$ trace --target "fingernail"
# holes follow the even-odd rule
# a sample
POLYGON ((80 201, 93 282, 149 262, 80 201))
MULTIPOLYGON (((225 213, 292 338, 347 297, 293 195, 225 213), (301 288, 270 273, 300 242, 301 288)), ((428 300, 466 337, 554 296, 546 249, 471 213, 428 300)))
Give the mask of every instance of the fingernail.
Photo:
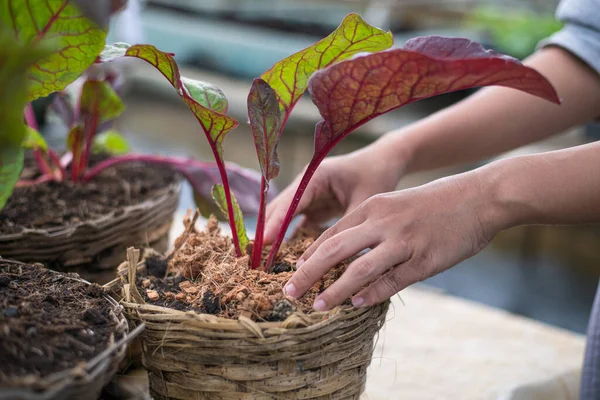
POLYGON ((318 299, 314 302, 313 307, 316 311, 325 311, 326 309, 326 305, 325 301, 321 299, 318 299))
POLYGON ((301 259, 298 260, 296 264, 296 269, 300 268, 303 264, 304 264, 305 260, 301 258, 301 259))
POLYGON ((352 304, 353 302, 354 307, 358 308, 362 306, 364 303, 364 298, 360 297, 356 297, 352 299, 352 304))
POLYGON ((293 283, 289 283, 285 285, 284 290, 285 295, 292 297, 296 297, 297 295, 297 291, 293 283))

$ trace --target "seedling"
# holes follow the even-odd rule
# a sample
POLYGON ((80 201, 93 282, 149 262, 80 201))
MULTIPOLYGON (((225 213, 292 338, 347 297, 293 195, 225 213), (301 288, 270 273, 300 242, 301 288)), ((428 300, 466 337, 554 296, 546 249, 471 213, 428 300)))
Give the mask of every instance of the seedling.
MULTIPOLYGON (((349 14, 332 34, 311 46, 284 59, 253 81, 248 98, 248 116, 261 170, 260 196, 256 232, 252 248, 251 267, 270 271, 303 194, 320 163, 341 140, 362 125, 380 115, 412 102, 445 93, 477 87, 496 85, 516 89, 555 103, 560 103, 554 88, 542 75, 513 58, 498 54, 466 39, 456 39, 433 36, 411 39, 403 48, 389 49, 394 44, 392 35, 368 24, 357 14, 349 14), (270 183, 279 173, 277 146, 287 121, 295 105, 307 89, 323 120, 316 124, 314 153, 308 165, 264 266, 262 260, 266 202, 270 183)), ((213 86, 182 77, 172 54, 161 51, 150 45, 130 45, 119 43, 106 47, 98 58, 98 62, 110 62, 123 57, 137 58, 145 61, 162 73, 193 113, 201 126, 212 150, 221 182, 213 187, 213 197, 228 219, 237 256, 245 255, 249 241, 244 227, 242 211, 233 194, 231 177, 226 170, 223 155, 223 143, 227 134, 238 126, 238 122, 227 115, 227 101, 222 92, 213 86)), ((107 165, 114 165, 117 161, 109 161, 85 173, 80 172, 86 168, 88 147, 98 122, 104 118, 90 105, 99 105, 102 98, 94 97, 89 101, 80 101, 88 122, 83 126, 80 136, 85 144, 81 153, 73 150, 74 160, 79 159, 80 173, 74 173, 85 181, 107 165)), ((110 85, 94 84, 98 93, 108 93, 110 85)), ((128 162, 127 155, 120 159, 128 162)), ((176 162, 169 165, 180 167, 176 162)))
MULTIPOLYGON (((217 163, 203 162, 189 158, 126 154, 128 147, 126 140, 113 128, 113 122, 124 110, 124 105, 116 91, 118 76, 108 66, 94 65, 105 46, 106 33, 82 15, 79 9, 66 0, 49 0, 40 6, 33 7, 30 1, 10 0, 0 7, 0 22, 12 27, 12 37, 25 46, 42 46, 52 50, 28 69, 29 85, 26 95, 28 102, 55 92, 59 92, 54 105, 68 130, 67 143, 68 152, 60 158, 56 152, 49 148, 37 130, 37 126, 30 102, 25 106, 25 117, 28 127, 24 136, 18 128, 2 132, 2 141, 9 141, 13 145, 1 154, 0 173, 11 177, 0 190, 0 208, 4 206, 14 187, 38 184, 45 182, 70 180, 85 183, 107 168, 123 163, 142 162, 171 168, 181 173, 192 186, 197 200, 212 197, 212 184, 219 182, 219 173, 226 174, 226 165, 220 157, 217 163), (41 176, 33 181, 14 181, 21 171, 23 160, 22 147, 33 149, 41 176), (81 76, 84 81, 77 101, 72 105, 61 91, 81 76), (93 151, 115 155, 89 169, 90 157, 93 151)), ((227 188, 237 193, 243 210, 255 213, 257 201, 255 197, 260 175, 253 171, 244 169, 234 164, 227 164, 231 183, 227 188), (253 182, 257 184, 253 187, 247 184, 253 182)), ((210 110, 227 111, 227 102, 221 91, 211 85, 181 77, 187 88, 184 100, 194 110, 202 108, 200 101, 210 110), (199 103, 194 99, 194 95, 200 98, 199 103)), ((237 121, 224 116, 227 125, 222 127, 223 133, 237 126, 237 121)))

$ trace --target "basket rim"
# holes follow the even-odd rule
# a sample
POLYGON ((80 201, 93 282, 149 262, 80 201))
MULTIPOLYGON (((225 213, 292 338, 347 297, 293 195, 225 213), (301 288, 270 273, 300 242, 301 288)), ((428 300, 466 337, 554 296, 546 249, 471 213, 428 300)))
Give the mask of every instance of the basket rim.
MULTIPOLYGON (((116 357, 120 353, 124 354, 127 344, 137 336, 146 326, 139 326, 131 332, 121 305, 105 292, 102 297, 110 304, 116 320, 115 332, 122 329, 122 337, 108 346, 101 352, 89 360, 82 361, 72 368, 54 372, 42 378, 29 374, 18 377, 10 386, 3 387, 0 398, 12 398, 9 396, 25 395, 31 399, 43 399, 52 398, 52 395, 59 393, 67 387, 82 382, 89 382, 95 380, 102 372, 108 368, 112 357, 116 357), (36 390, 28 384, 27 380, 32 378, 36 381, 36 386, 45 388, 42 390, 36 390)), ((61 276, 65 279, 92 285, 92 283, 80 277, 75 273, 63 273, 49 269, 38 263, 26 263, 19 261, 0 257, 0 264, 11 264, 15 266, 33 266, 43 268, 55 275, 61 276)))
MULTIPOLYGON (((307 314, 297 311, 292 314, 284 321, 270 322, 260 322, 254 321, 247 317, 241 316, 236 319, 219 317, 211 314, 199 313, 195 311, 182 311, 146 303, 141 297, 135 286, 129 284, 131 276, 135 277, 138 272, 144 272, 146 253, 143 259, 139 259, 139 250, 130 247, 127 252, 128 259, 119 266, 116 279, 107 283, 105 287, 115 293, 121 292, 120 303, 129 311, 127 317, 147 323, 154 319, 156 323, 174 324, 172 323, 188 324, 214 331, 244 334, 250 334, 258 339, 264 339, 285 334, 302 334, 318 330, 341 319, 366 318, 372 314, 381 312, 388 307, 389 300, 373 306, 359 308, 349 305, 338 306, 328 311, 307 314), (132 265, 136 265, 135 272, 131 272, 132 265), (133 292, 138 292, 136 296, 133 292)), ((151 250, 150 254, 154 255, 159 254, 151 250)))
POLYGON ((115 218, 126 218, 130 214, 142 210, 154 208, 156 205, 162 203, 173 196, 179 196, 181 189, 181 180, 175 173, 175 178, 173 182, 162 188, 156 190, 155 195, 137 204, 115 208, 110 208, 110 212, 100 217, 83 221, 69 225, 63 225, 46 229, 40 228, 24 228, 19 232, 7 234, 0 233, 0 243, 23 239, 29 237, 35 239, 39 239, 40 237, 49 238, 66 235, 70 236, 76 234, 78 230, 86 228, 95 228, 100 225, 103 225, 115 218))

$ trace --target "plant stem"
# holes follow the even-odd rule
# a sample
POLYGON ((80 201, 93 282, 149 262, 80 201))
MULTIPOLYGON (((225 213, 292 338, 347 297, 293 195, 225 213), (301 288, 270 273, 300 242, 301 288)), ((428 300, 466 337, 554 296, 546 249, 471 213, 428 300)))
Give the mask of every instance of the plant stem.
POLYGON ((251 269, 259 269, 262 258, 262 254, 264 238, 264 231, 266 211, 266 201, 268 188, 268 184, 264 176, 261 179, 261 187, 259 209, 254 241, 252 254, 251 269))
POLYGON ((48 176, 52 178, 54 177, 54 174, 52 169, 48 162, 45 158, 40 150, 36 148, 35 150, 34 148, 34 156, 39 169, 43 176, 48 176))
POLYGON ((32 103, 27 103, 24 114, 25 114, 25 119, 28 126, 36 130, 40 130, 39 129, 33 108, 32 103))
POLYGON ((82 177, 81 181, 85 183, 90 181, 95 176, 107 168, 121 164, 133 162, 144 162, 157 165, 163 165, 174 167, 183 174, 187 174, 183 171, 183 167, 188 166, 192 163, 196 166, 203 168, 214 168, 216 164, 212 163, 198 161, 181 158, 150 155, 127 154, 119 157, 112 157, 97 164, 86 172, 82 177))
POLYGON ((277 236, 271 248, 265 269, 269 273, 273 268, 276 256, 283 241, 288 228, 294 218, 295 212, 311 178, 322 161, 325 157, 328 151, 324 151, 323 154, 313 156, 313 159, 310 161, 297 189, 277 236))
POLYGON ((98 95, 96 95, 92 113, 87 119, 84 130, 84 150, 79 160, 78 171, 78 177, 87 169, 89 162, 90 153, 93 140, 96 135, 99 121, 98 99, 98 95))
POLYGON ((61 163, 60 159, 55 151, 49 148, 48 147, 47 153, 50 159, 58 171, 59 175, 57 180, 62 181, 65 179, 66 175, 66 170, 61 163))
POLYGON ((236 252, 237 257, 241 257, 243 254, 242 249, 241 249, 237 232, 237 228, 235 222, 235 217, 229 182, 224 164, 220 156, 217 151, 216 147, 213 146, 213 151, 215 159, 221 178, 225 194, 227 206, 228 220, 229 224, 232 234, 232 238, 233 242, 236 252))

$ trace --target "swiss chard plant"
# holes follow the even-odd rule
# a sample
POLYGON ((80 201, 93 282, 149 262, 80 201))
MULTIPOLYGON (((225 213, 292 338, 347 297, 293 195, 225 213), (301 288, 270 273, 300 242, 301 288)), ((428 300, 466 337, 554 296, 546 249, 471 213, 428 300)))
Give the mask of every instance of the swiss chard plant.
MULTIPOLYGON (((403 48, 389 50, 393 43, 392 35, 368 24, 358 14, 349 14, 332 34, 311 46, 280 61, 253 82, 248 97, 248 118, 262 174, 258 218, 251 259, 251 268, 272 269, 278 252, 301 198, 313 175, 322 161, 340 141, 363 124, 380 115, 409 103, 441 94, 470 88, 495 85, 516 89, 559 104, 555 90, 542 75, 513 58, 495 53, 470 40, 438 37, 420 37, 408 41, 403 48), (287 121, 296 103, 308 89, 322 117, 315 130, 314 153, 308 165, 264 266, 262 262, 266 201, 270 181, 279 174, 277 146, 287 121)), ((151 46, 129 46, 120 44, 107 48, 100 59, 107 61, 122 57, 136 57, 145 60, 161 71, 196 115, 212 148, 218 166, 223 164, 223 141, 227 133, 237 126, 237 122, 224 114, 225 108, 215 106, 214 99, 194 97, 194 89, 181 78, 172 57, 151 46)), ((247 241, 241 213, 230 193, 227 173, 221 168, 222 185, 215 186, 214 197, 228 217, 237 254, 244 254, 247 241)))
MULTIPOLYGON (((245 183, 260 189, 260 197, 256 203, 258 218, 250 262, 252 268, 272 269, 278 252, 301 198, 318 166, 337 144, 357 128, 376 117, 409 103, 441 94, 470 88, 495 85, 513 88, 555 103, 560 103, 555 90, 542 75, 513 58, 496 53, 468 40, 437 37, 420 37, 408 41, 403 48, 390 49, 394 43, 392 35, 368 24, 357 14, 349 14, 332 34, 318 42, 280 61, 253 81, 248 98, 248 118, 261 170, 260 180, 247 179, 245 183), (265 263, 262 259, 266 204, 271 182, 279 173, 277 147, 287 121, 295 105, 308 90, 323 119, 315 125, 314 152, 265 263)), ((228 220, 237 256, 246 254, 249 243, 243 221, 244 201, 236 202, 236 179, 244 174, 226 168, 223 144, 227 134, 238 126, 238 122, 227 114, 227 101, 222 92, 214 86, 182 77, 172 54, 161 51, 151 45, 130 45, 119 43, 106 47, 96 59, 99 64, 127 57, 141 59, 156 68, 170 83, 195 116, 212 150, 215 160, 211 171, 218 173, 220 182, 212 187, 212 197, 228 220)), ((185 174, 194 166, 207 171, 211 166, 187 160, 166 160, 151 156, 124 155, 107 160, 88 170, 89 153, 98 137, 98 127, 115 117, 122 107, 112 91, 110 83, 97 76, 87 82, 77 107, 73 111, 70 146, 72 153, 71 179, 85 182, 104 168, 121 162, 142 161, 168 164, 185 174)), ((58 161, 48 172, 52 179, 67 179, 58 161)), ((206 182, 211 180, 203 180, 202 192, 207 193, 206 182)), ((57 157, 48 155, 50 162, 57 157)))
MULTIPOLYGON (((124 111, 124 105, 117 92, 118 77, 108 66, 100 65, 111 51, 100 54, 105 47, 106 31, 87 18, 76 5, 68 0, 47 0, 41 3, 30 0, 8 0, 0 5, 0 25, 10 27, 3 32, 16 48, 24 49, 30 46, 42 46, 51 50, 27 64, 28 58, 24 57, 20 61, 25 67, 11 59, 2 59, 2 65, 21 67, 28 86, 15 93, 15 99, 22 95, 27 104, 20 107, 28 127, 3 129, 1 143, 11 143, 2 147, 0 162, 0 174, 3 184, 0 189, 0 210, 12 193, 13 187, 68 180, 84 184, 105 169, 123 163, 142 162, 171 168, 181 173, 190 183, 198 201, 212 197, 213 187, 228 170, 230 177, 225 195, 226 203, 236 205, 239 211, 254 212, 258 209, 257 189, 260 178, 259 174, 232 164, 225 165, 221 156, 215 164, 187 158, 126 154, 128 146, 124 138, 112 128, 114 120, 124 111), (68 128, 67 143, 68 152, 61 157, 47 145, 39 132, 30 101, 59 92, 53 106, 68 128), (32 181, 16 181, 23 165, 23 148, 34 148, 34 154, 41 176, 32 181), (83 81, 79 97, 72 103, 62 91, 79 77, 83 81), (114 155, 90 168, 90 157, 93 152, 110 153, 114 155), (233 200, 231 192, 235 192, 240 200, 240 206, 233 200)), ((210 132, 215 155, 221 152, 221 143, 226 133, 237 125, 236 121, 221 113, 227 110, 227 100, 220 90, 209 84, 181 77, 171 54, 162 53, 162 58, 141 46, 137 57, 156 57, 155 64, 176 86, 185 102, 204 125, 205 131, 210 132), (214 115, 214 122, 206 120, 214 115)))

